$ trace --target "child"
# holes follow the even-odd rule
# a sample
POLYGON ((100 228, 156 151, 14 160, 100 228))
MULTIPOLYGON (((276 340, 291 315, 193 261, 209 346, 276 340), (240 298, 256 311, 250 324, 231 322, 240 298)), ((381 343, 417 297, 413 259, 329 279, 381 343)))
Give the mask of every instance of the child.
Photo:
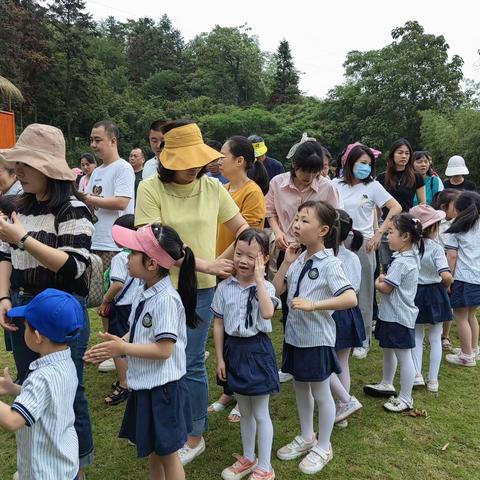
MULTIPOLYGON (((345 310, 334 311, 332 315, 336 326, 336 341, 335 348, 341 369, 341 374, 331 374, 331 387, 333 396, 338 400, 336 410, 335 423, 341 427, 347 427, 346 418, 362 408, 362 404, 354 397, 350 395, 350 382, 349 357, 352 348, 361 347, 366 336, 363 320, 359 306, 345 310)), ((359 231, 352 229, 353 222, 351 217, 343 210, 338 209, 340 223, 339 246, 337 257, 342 261, 342 267, 355 292, 359 291, 361 280, 361 266, 359 258, 354 252, 359 250, 363 242, 363 235, 359 231), (344 243, 351 234, 352 238, 350 242, 350 251, 345 247, 344 243)))
POLYGON ((122 338, 108 333, 99 334, 105 342, 96 345, 85 354, 85 360, 96 364, 108 358, 126 355, 128 361, 127 380, 130 391, 119 437, 128 439, 136 445, 138 457, 149 457, 150 479, 184 480, 185 474, 177 452, 186 442, 188 431, 192 428, 188 393, 184 377, 186 373, 186 325, 194 329, 196 300, 195 258, 191 249, 184 245, 177 233, 170 227, 155 223, 134 231, 118 226, 112 228, 113 239, 119 245, 132 251, 128 259, 128 269, 130 277, 143 279, 145 286, 132 305, 132 312, 129 319, 130 332, 122 338), (178 293, 173 286, 169 274, 169 270, 179 259, 183 259, 179 276, 178 293))
POLYGON ((294 440, 277 451, 278 459, 289 460, 307 454, 298 467, 304 473, 311 474, 321 471, 333 457, 330 439, 335 420, 335 405, 330 388, 330 375, 341 371, 335 351, 335 323, 331 315, 331 311, 352 308, 357 305, 356 295, 344 273, 341 262, 330 248, 337 250, 338 214, 328 203, 309 201, 300 205, 293 226, 293 233, 297 243, 289 245, 285 254, 285 258, 274 279, 277 294, 282 294, 287 288, 289 311, 286 321, 282 371, 293 375, 301 432, 294 440), (319 416, 318 442, 315 436, 313 427, 314 401, 318 404, 319 416), (300 254, 300 243, 306 247, 306 251, 300 254))
MULTIPOLYGON (((445 219, 441 221, 439 231, 438 240, 441 246, 445 248, 445 233, 448 229, 456 216, 455 205, 456 200, 460 194, 460 190, 451 189, 447 189, 440 192, 434 196, 432 204, 433 208, 437 210, 443 210, 446 215, 445 219)), ((452 345, 449 338, 452 321, 447 321, 443 323, 442 334, 442 349, 445 351, 452 351, 452 345)))
POLYGON ((41 356, 29 366, 30 372, 21 387, 13 382, 6 367, 4 377, 0 377, 0 395, 17 395, 11 407, 0 401, 0 425, 9 432, 16 432, 18 479, 76 479, 79 468, 78 445, 78 438, 74 427, 75 417, 73 405, 78 383, 76 371, 67 343, 74 339, 83 327, 84 315, 82 307, 72 295, 58 290, 49 288, 36 296, 26 305, 13 308, 7 313, 8 317, 23 317, 25 321, 25 342, 28 348, 41 356))
POLYGON ((447 259, 455 280, 452 290, 451 303, 455 320, 457 324, 457 332, 461 346, 460 351, 446 356, 446 360, 450 363, 470 367, 474 367, 479 356, 478 344, 479 330, 478 322, 475 315, 477 309, 480 304, 480 212, 480 195, 474 192, 462 192, 455 202, 455 207, 457 215, 451 226, 446 232, 445 247, 447 251, 447 259))
POLYGON ((217 363, 217 374, 220 381, 226 382, 229 390, 234 392, 241 412, 240 425, 243 449, 243 456, 233 455, 238 461, 222 471, 222 479, 227 480, 240 479, 252 472, 250 480, 272 480, 276 477, 270 462, 273 439, 273 427, 269 412, 269 395, 279 391, 279 381, 273 346, 266 333, 272 331, 271 319, 279 301, 275 296, 275 289, 271 283, 265 280, 265 264, 269 258, 269 237, 261 230, 250 228, 241 233, 235 243, 234 262, 235 274, 219 284, 215 293, 211 309, 214 315, 214 335, 217 363), (258 427, 258 462, 255 457, 255 438, 258 427))
MULTIPOLYGON (((138 287, 141 283, 138 278, 131 278, 128 274, 128 258, 130 250, 124 249, 112 258, 110 267, 107 271, 110 285, 103 298, 102 304, 98 308, 98 314, 103 317, 108 317, 108 333, 122 338, 129 330, 128 320, 131 312, 131 306, 136 296, 138 287)), ((123 357, 117 357, 113 359, 117 373, 118 381, 112 385, 113 390, 111 394, 105 398, 105 403, 111 406, 119 404, 128 399, 127 374, 127 360, 123 357)), ((114 224, 131 230, 135 230, 133 213, 122 216, 115 220, 114 224)))
POLYGON ((438 374, 442 357, 442 351, 441 334, 443 321, 452 321, 452 313, 447 290, 453 282, 444 249, 437 241, 439 228, 441 220, 445 218, 445 212, 433 208, 428 205, 420 205, 410 209, 410 213, 422 223, 425 253, 422 258, 418 281, 418 287, 415 299, 415 304, 419 310, 415 327, 415 347, 413 351, 413 358, 416 375, 415 377, 414 386, 424 386, 425 382, 422 375, 422 365, 424 330, 426 323, 429 327, 430 361, 427 389, 435 393, 439 390, 438 374))
POLYGON ((404 213, 394 217, 387 237, 390 249, 394 251, 393 260, 388 269, 387 275, 381 274, 374 283, 381 295, 375 335, 383 349, 383 380, 378 384, 372 384, 364 386, 364 392, 368 395, 391 398, 384 404, 384 408, 392 412, 401 412, 413 408, 412 390, 415 376, 412 354, 412 350, 415 345, 415 322, 419 311, 414 302, 418 281, 419 265, 418 256, 414 248, 418 246, 420 255, 423 255, 422 224, 410 214, 404 213), (400 364, 400 394, 396 398, 393 382, 397 365, 397 359, 400 364))

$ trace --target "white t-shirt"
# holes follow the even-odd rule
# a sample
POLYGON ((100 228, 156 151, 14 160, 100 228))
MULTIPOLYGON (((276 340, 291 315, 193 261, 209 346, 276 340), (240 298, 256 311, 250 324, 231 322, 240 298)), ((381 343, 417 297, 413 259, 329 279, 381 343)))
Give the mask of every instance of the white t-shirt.
POLYGON ((110 269, 110 282, 117 281, 123 283, 123 289, 119 292, 115 298, 115 304, 119 306, 132 305, 132 304, 138 295, 137 289, 144 284, 139 278, 133 278, 128 275, 128 261, 129 251, 123 250, 112 257, 110 269), (128 287, 128 290, 124 290, 128 287))
POLYGON ((120 159, 106 166, 102 165, 96 168, 93 172, 87 187, 87 193, 103 197, 125 197, 130 198, 129 204, 125 210, 110 210, 101 208, 95 209, 95 214, 99 220, 95 225, 95 232, 92 241, 92 250, 107 251, 118 251, 121 249, 114 243, 111 232, 113 224, 117 218, 123 215, 134 213, 135 181, 135 175, 132 167, 126 160, 120 159))
POLYGON ((142 178, 143 180, 148 178, 156 174, 159 164, 158 158, 154 157, 145 162, 142 173, 142 178))
POLYGON ((373 227, 374 219, 374 212, 376 207, 382 208, 392 197, 379 182, 375 180, 366 184, 362 182, 352 186, 343 183, 342 179, 337 178, 332 181, 335 185, 343 202, 343 208, 351 217, 353 221, 353 228, 361 232, 366 239, 372 238, 374 231, 373 227))

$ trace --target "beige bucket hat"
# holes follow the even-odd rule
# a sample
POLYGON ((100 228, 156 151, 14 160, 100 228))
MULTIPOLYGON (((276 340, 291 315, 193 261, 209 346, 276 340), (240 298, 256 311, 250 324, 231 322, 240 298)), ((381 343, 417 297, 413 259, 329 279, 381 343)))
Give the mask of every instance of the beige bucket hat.
POLYGON ((57 128, 52 126, 40 124, 31 124, 21 133, 15 146, 9 149, 0 149, 0 160, 11 163, 18 162, 23 163, 39 171, 48 177, 56 180, 73 181, 76 179, 76 175, 69 167, 66 160, 66 150, 64 137, 61 131, 57 128))

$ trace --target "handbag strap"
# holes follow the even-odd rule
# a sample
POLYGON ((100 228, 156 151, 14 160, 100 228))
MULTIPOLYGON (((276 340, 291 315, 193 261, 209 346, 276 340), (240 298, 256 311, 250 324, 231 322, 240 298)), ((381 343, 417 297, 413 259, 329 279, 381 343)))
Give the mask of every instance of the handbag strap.
POLYGON ((130 280, 124 288, 117 299, 113 302, 112 302, 114 305, 118 303, 124 297, 134 280, 134 278, 131 278, 130 280))

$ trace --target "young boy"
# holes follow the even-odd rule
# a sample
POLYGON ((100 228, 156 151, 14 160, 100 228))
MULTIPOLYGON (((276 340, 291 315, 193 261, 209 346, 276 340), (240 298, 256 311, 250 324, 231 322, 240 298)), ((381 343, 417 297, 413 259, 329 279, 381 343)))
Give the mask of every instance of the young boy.
POLYGON ((25 342, 30 349, 41 356, 30 364, 30 372, 22 386, 15 384, 9 374, 7 367, 4 371, 4 376, 0 378, 0 395, 17 395, 11 407, 4 402, 0 402, 0 426, 10 432, 16 432, 18 478, 23 480, 30 479, 55 480, 61 479, 76 480, 79 467, 78 440, 74 425, 75 418, 73 406, 78 381, 76 371, 67 342, 75 338, 83 327, 83 311, 79 302, 70 294, 54 289, 46 289, 35 297, 26 305, 13 308, 7 313, 7 317, 22 317, 25 322, 25 342))

